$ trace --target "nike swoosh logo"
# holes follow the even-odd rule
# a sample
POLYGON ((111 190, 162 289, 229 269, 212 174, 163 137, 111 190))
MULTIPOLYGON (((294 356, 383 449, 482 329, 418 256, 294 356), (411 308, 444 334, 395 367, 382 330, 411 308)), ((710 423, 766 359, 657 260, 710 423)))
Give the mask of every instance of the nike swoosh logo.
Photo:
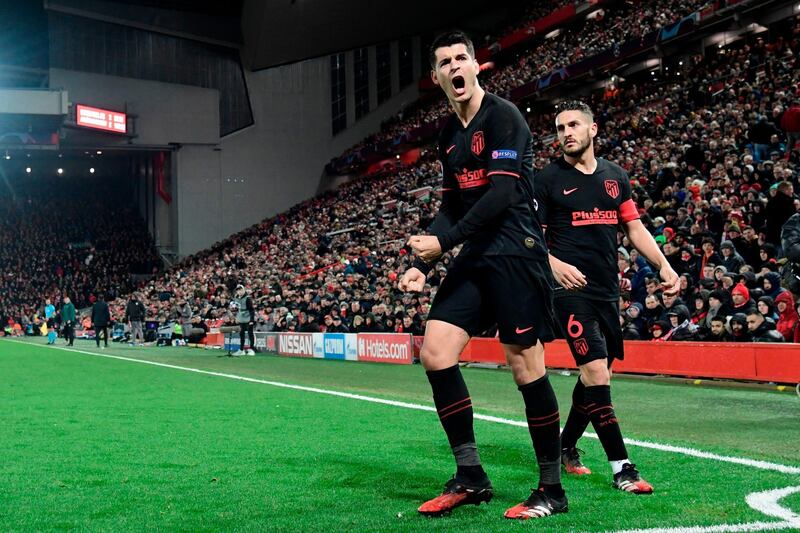
POLYGON ((526 332, 531 330, 534 327, 532 326, 530 327, 529 327, 522 329, 518 327, 515 330, 516 334, 522 334, 526 332))
POLYGON ((569 189, 570 190, 564 189, 563 192, 564 195, 568 195, 576 191, 579 188, 575 187, 577 188, 569 189))

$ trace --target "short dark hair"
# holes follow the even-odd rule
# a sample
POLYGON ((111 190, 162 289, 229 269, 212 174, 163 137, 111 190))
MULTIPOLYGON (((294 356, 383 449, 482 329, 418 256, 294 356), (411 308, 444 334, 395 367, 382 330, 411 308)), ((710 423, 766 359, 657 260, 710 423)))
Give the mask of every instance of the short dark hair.
POLYGON ((431 68, 435 70, 436 66, 436 56, 435 52, 439 48, 450 46, 457 44, 463 44, 465 45, 470 56, 474 59, 475 57, 475 51, 473 43, 467 34, 459 30, 452 30, 440 34, 434 39, 429 49, 429 61, 431 68))
POLYGON ((711 322, 720 322, 724 324, 726 321, 725 317, 724 316, 716 315, 711 319, 711 322))
POLYGON ((590 117, 591 122, 594 122, 594 115, 592 110, 588 104, 580 100, 573 99, 569 99, 556 104, 557 113, 568 111, 579 111, 590 117))

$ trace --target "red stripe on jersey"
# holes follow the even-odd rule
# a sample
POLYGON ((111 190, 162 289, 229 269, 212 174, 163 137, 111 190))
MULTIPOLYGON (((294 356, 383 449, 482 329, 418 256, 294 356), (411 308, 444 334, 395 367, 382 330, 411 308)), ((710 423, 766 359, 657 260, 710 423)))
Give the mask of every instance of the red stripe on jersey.
POLYGON ((595 225, 600 224, 611 225, 615 225, 619 222, 615 219, 590 219, 588 220, 580 220, 572 221, 572 225, 575 226, 595 225))
POLYGON ((455 144, 451 146, 446 150, 446 154, 448 154, 457 147, 456 146, 455 144))
POLYGON ((632 199, 628 199, 620 205, 619 210, 620 215, 620 219, 624 222, 628 222, 639 219, 638 209, 636 205, 632 199))
POLYGON ((512 172, 496 170, 497 171, 492 171, 488 172, 488 176, 499 174, 500 175, 509 175, 518 178, 520 178, 520 174, 512 172))

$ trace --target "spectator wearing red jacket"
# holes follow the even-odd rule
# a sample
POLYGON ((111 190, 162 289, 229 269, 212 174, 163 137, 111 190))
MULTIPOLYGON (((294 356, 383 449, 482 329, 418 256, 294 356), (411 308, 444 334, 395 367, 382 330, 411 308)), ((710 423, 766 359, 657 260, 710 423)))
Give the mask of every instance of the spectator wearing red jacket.
POLYGON ((783 336, 786 341, 791 342, 796 342, 795 338, 795 330, 798 323, 798 314, 795 308, 795 301, 794 297, 790 291, 786 290, 779 293, 775 299, 776 304, 779 314, 779 318, 776 325, 778 330, 783 336))

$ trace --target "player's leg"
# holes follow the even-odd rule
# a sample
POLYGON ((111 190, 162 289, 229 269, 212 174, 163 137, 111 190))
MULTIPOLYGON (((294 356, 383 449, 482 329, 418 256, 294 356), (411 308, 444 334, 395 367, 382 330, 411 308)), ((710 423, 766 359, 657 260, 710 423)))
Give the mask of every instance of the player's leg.
POLYGON ((529 431, 539 469, 539 479, 537 487, 525 501, 505 511, 505 517, 516 519, 541 518, 556 513, 566 512, 568 508, 567 498, 561 484, 560 471, 559 411, 556 397, 545 370, 544 359, 544 347, 539 341, 535 346, 503 345, 507 360, 512 370, 514 379, 523 398, 529 431))
POLYGON ((630 462, 621 431, 611 400, 611 364, 614 358, 624 359, 624 346, 621 332, 617 322, 618 306, 617 302, 593 302, 600 330, 606 342, 607 353, 612 357, 602 360, 595 360, 581 367, 582 378, 586 385, 586 403, 593 404, 589 411, 593 426, 606 452, 612 471, 615 488, 635 494, 649 494, 653 492, 653 486, 642 478, 634 465, 630 462))
MULTIPOLYGON (((585 363, 598 358, 605 359, 606 355, 605 342, 600 332, 600 327, 594 316, 594 311, 589 301, 579 296, 568 295, 555 299, 555 307, 558 324, 579 368, 585 363)), ((567 473, 577 475, 587 475, 592 473, 581 461, 581 452, 576 445, 591 421, 585 397, 586 384, 580 373, 572 392, 572 402, 565 426, 561 434, 561 461, 567 473)))
POLYGON ((498 257, 490 260, 486 279, 501 342, 515 382, 523 398, 530 436, 540 475, 537 487, 525 501, 507 510, 504 516, 517 519, 539 518, 560 512, 566 512, 568 508, 566 496, 561 485, 560 470, 559 414, 557 400, 545 370, 543 343, 553 339, 554 320, 552 310, 552 296, 548 280, 549 272, 545 265, 526 259, 511 257, 498 257))
POLYGON ((424 503, 418 510, 422 515, 439 516, 465 504, 479 504, 492 498, 491 484, 481 464, 473 428, 473 411, 471 398, 458 363, 459 356, 478 324, 481 306, 479 291, 466 269, 453 267, 440 288, 430 312, 420 356, 421 361, 430 383, 437 413, 450 445, 456 464, 456 475, 447 482, 441 495, 424 503))

